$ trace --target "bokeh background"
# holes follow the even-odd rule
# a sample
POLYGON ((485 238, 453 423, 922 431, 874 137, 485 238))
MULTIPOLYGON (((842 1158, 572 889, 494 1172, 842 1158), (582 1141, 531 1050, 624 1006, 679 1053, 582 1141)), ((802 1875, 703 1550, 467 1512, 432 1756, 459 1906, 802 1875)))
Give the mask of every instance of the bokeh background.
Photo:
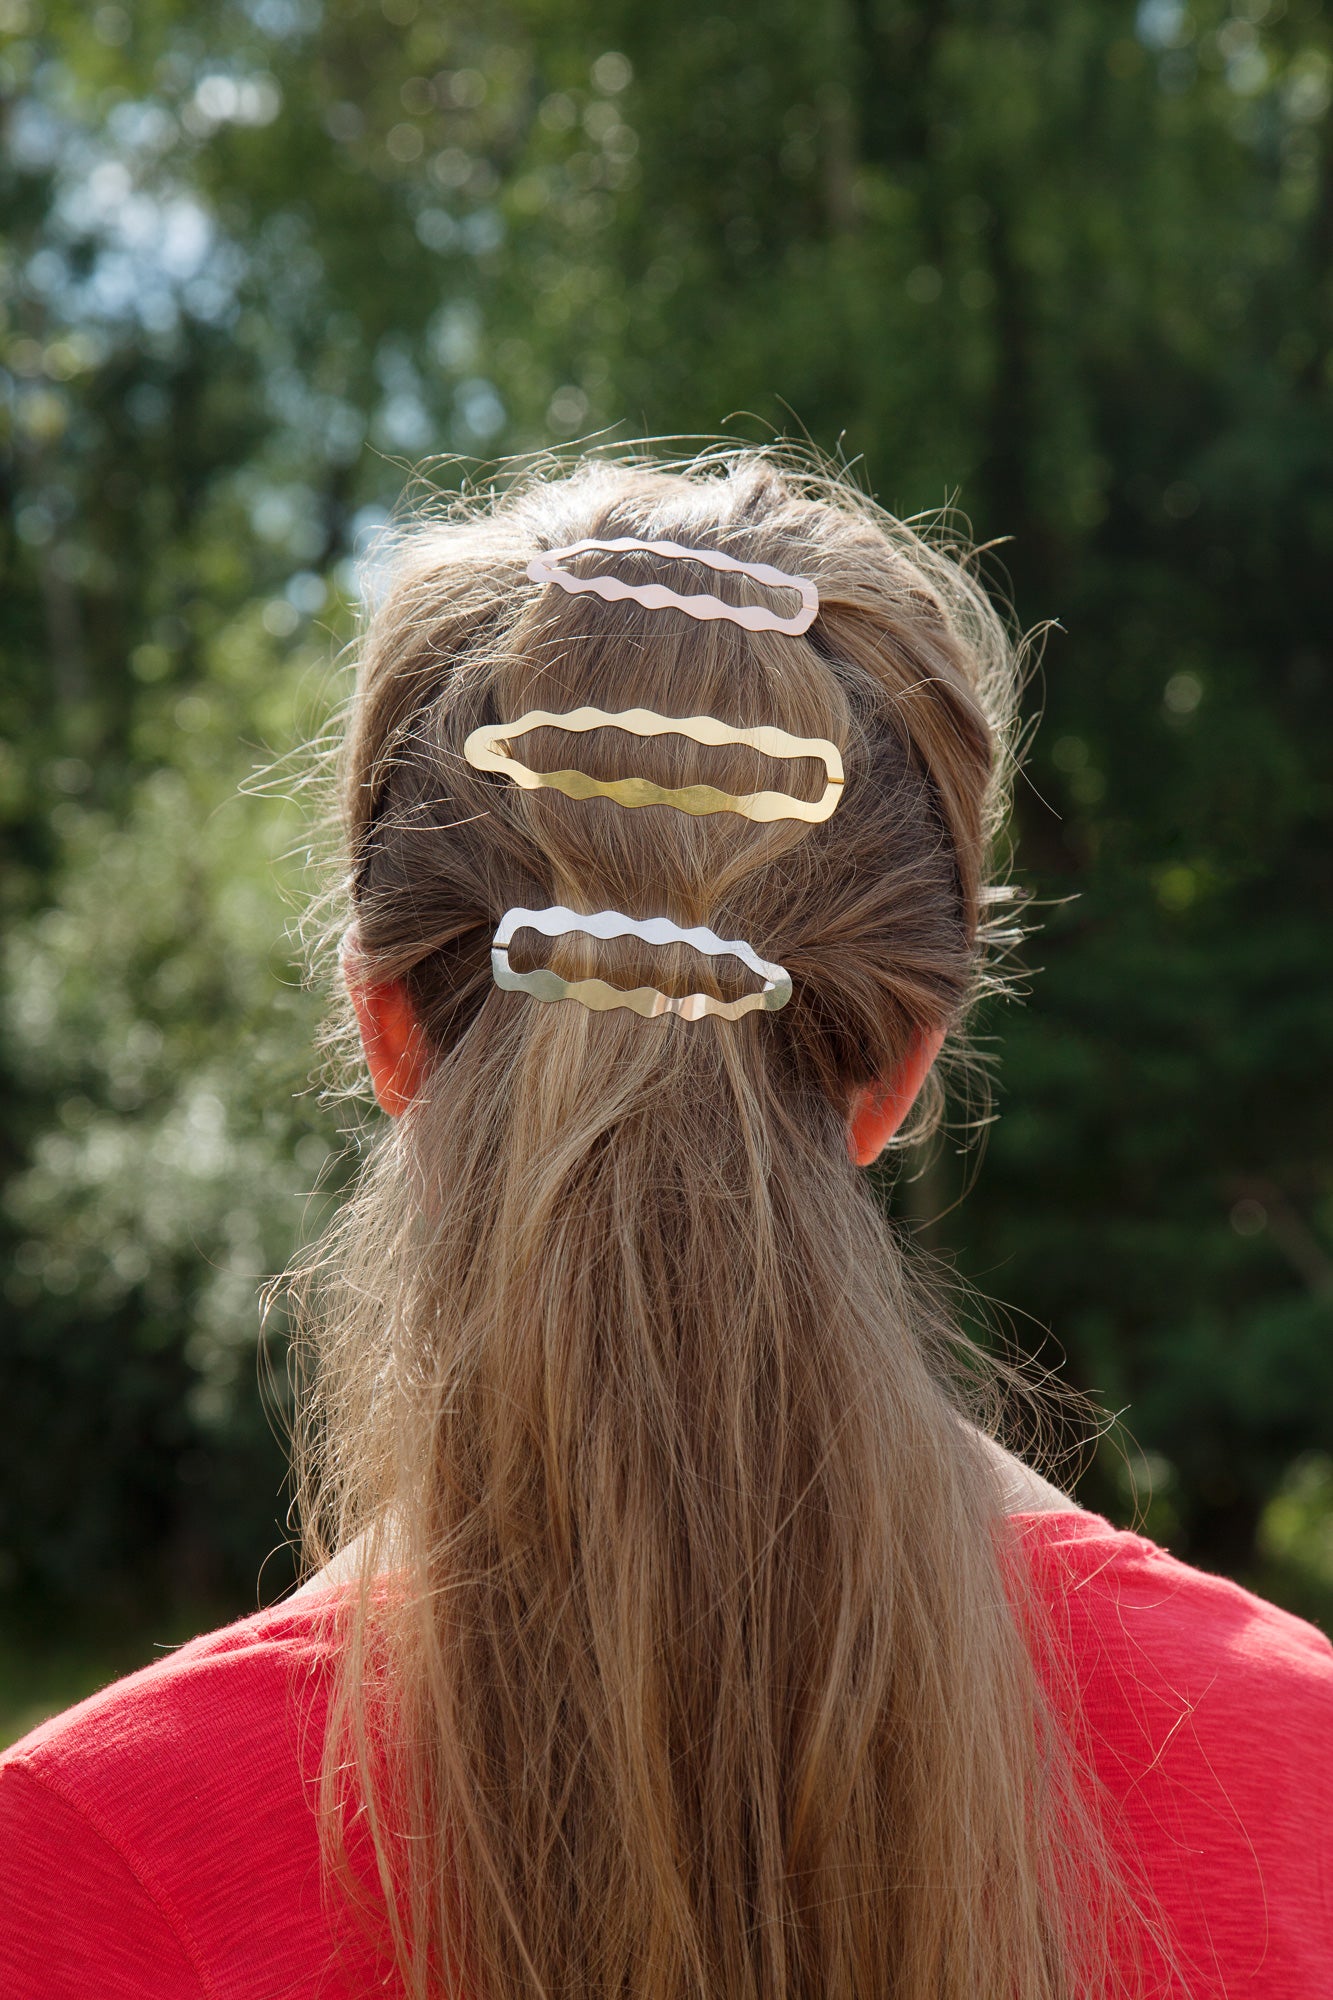
POLYGON ((1017 1338, 1124 1419, 1086 1466, 1083 1499, 1326 1623, 1333 1608, 1333 996, 1330 991, 1333 194, 1331 21, 1315 0, 759 0, 212 0, 0 0, 4 249, 3 749, 3 1336, 0 1342, 0 1735, 287 1583, 280 1326, 268 1409, 260 1390, 258 1289, 326 1210, 357 1146, 357 1118, 310 1083, 320 1003, 301 988, 295 929, 313 829, 283 759, 342 699, 362 563, 415 465, 437 453, 484 462, 594 434, 806 434, 900 513, 957 505, 1001 552, 1019 621, 1057 620, 1027 700, 1041 724, 1017 798, 1018 878, 1041 904, 1030 999, 988 1021, 1002 1086, 979 1181, 948 1146, 906 1198, 1017 1338))

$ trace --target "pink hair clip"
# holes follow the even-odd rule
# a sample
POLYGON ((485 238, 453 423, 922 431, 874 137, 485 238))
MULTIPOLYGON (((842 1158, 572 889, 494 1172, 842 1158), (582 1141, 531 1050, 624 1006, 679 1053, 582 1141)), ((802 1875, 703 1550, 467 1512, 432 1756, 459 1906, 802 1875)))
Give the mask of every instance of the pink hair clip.
POLYGON ((650 541, 626 537, 611 540, 585 539, 567 547, 547 551, 529 561, 525 573, 535 584, 553 583, 570 594, 593 593, 605 600, 634 599, 652 609, 673 607, 700 621, 727 620, 752 631, 771 630, 795 635, 806 631, 818 612, 818 594, 813 582, 763 563, 745 563, 714 549, 684 546, 670 541, 650 541), (608 552, 638 551, 676 559, 695 560, 717 571, 741 573, 769 587, 796 591, 801 598, 801 610, 787 618, 764 606, 734 606, 711 594, 682 595, 659 583, 632 584, 612 574, 600 573, 582 578, 559 566, 563 560, 591 551, 608 552))

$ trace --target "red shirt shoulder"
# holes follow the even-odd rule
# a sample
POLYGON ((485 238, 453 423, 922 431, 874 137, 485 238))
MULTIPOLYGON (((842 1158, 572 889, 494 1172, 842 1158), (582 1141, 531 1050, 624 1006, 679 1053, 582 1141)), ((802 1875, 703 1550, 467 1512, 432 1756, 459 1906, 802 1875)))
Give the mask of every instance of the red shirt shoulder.
MULTIPOLYGON (((0 1920, 0 1991, 6 1999, 197 2000, 197 1995, 332 2000, 379 1985, 363 1940, 334 1928, 321 1887, 314 1800, 335 1631, 329 1599, 313 1597, 205 1636, 39 1728, 0 1760, 0 1867, 8 1889, 0 1920)), ((1050 1690, 1089 1752, 1114 1841, 1150 1887, 1177 1940, 1177 1971, 1160 1977, 1154 1992, 1201 2000, 1309 2000, 1333 1987, 1333 1647, 1313 1628, 1222 1579, 1206 1575, 1089 1514, 1018 1515, 1012 1524, 1050 1626, 1050 1690)))
POLYGON ((336 1994, 347 1989, 331 1979, 334 1944, 321 1889, 314 1792, 325 1716, 331 1635, 327 1600, 299 1600, 206 1635, 39 1727, 0 1759, 0 1861, 8 1889, 0 1926, 0 1992, 12 2000, 71 2000, 95 1991, 102 2000, 144 1996, 336 1994))
POLYGON ((1080 1717, 1074 1726, 1094 1765, 1111 1834, 1131 1873, 1145 1877, 1175 1932, 1180 1968, 1172 1992, 1262 2000, 1302 2000, 1333 1991, 1333 1647, 1314 1627, 1230 1582, 1184 1564, 1141 1536, 1115 1530, 1100 1516, 1072 1513, 1014 1517, 1049 1626, 1048 1686, 1056 1708, 1080 1717))

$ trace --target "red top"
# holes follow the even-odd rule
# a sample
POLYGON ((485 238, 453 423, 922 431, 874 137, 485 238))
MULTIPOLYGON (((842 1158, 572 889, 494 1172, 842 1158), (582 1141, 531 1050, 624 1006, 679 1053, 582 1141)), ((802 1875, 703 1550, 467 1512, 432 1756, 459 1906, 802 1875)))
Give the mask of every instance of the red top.
MULTIPOLYGON (((305 1597, 204 1637, 41 1726, 0 1760, 0 1993, 4 2000, 296 2000, 349 2000, 380 1984, 365 1946, 322 1900, 311 1783, 318 1764, 330 1639, 318 1597, 305 1597)), ((1186 1567, 1141 1537, 1116 1531, 1097 1515, 1066 1512, 1013 1516, 1080 1689, 1098 1774, 1119 1806, 1112 1838, 1131 1845, 1176 1935, 1179 1978, 1148 1967, 1153 2000, 1313 2000, 1333 1995, 1333 1649, 1315 1629, 1225 1581, 1186 1567)))

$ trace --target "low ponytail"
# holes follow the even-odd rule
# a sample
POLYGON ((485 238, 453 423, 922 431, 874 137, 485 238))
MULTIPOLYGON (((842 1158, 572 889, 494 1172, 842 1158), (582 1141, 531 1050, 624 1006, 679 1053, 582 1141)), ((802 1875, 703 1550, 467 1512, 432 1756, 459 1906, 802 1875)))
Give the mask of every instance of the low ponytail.
MULTIPOLYGON (((1034 1669, 992 1448, 963 1418, 980 1366, 848 1160, 846 1116, 855 1089, 891 1075, 923 1033, 959 1027, 987 975, 985 874, 1014 689, 1005 633, 966 572, 855 497, 739 452, 723 463, 664 472, 602 464, 521 487, 490 511, 414 530, 364 648, 342 773, 350 897, 365 977, 406 982, 432 1059, 421 1095, 382 1143, 296 1299, 310 1375, 303 1481, 311 1563, 353 1544, 360 1554, 325 1751, 324 1832, 336 1864, 352 1812, 365 1814, 396 1964, 409 1993, 495 2000, 977 2000, 1073 2000, 1099 1970, 1097 1840, 1034 1669), (760 722, 839 744, 845 797, 828 822, 767 824, 522 791, 464 761, 462 741, 478 724, 583 705, 760 722), (489 942, 505 910, 558 903, 710 925, 788 968, 794 995, 782 1012, 688 1021, 544 1004, 493 986, 489 942), (524 565, 538 549, 624 535, 692 542, 813 578, 821 614, 801 638, 533 588, 524 565)), ((512 955, 576 976, 734 997, 733 963, 617 939, 529 937, 512 955)), ((757 753, 667 737, 633 741, 633 770, 665 786, 703 781, 742 793, 776 780, 757 753)), ((581 767, 604 780, 625 775, 626 738, 609 728, 579 738, 581 767)), ((534 767, 568 763, 568 739, 549 729, 523 739, 534 767)), ((781 768, 784 788, 823 783, 814 762, 781 768)))

